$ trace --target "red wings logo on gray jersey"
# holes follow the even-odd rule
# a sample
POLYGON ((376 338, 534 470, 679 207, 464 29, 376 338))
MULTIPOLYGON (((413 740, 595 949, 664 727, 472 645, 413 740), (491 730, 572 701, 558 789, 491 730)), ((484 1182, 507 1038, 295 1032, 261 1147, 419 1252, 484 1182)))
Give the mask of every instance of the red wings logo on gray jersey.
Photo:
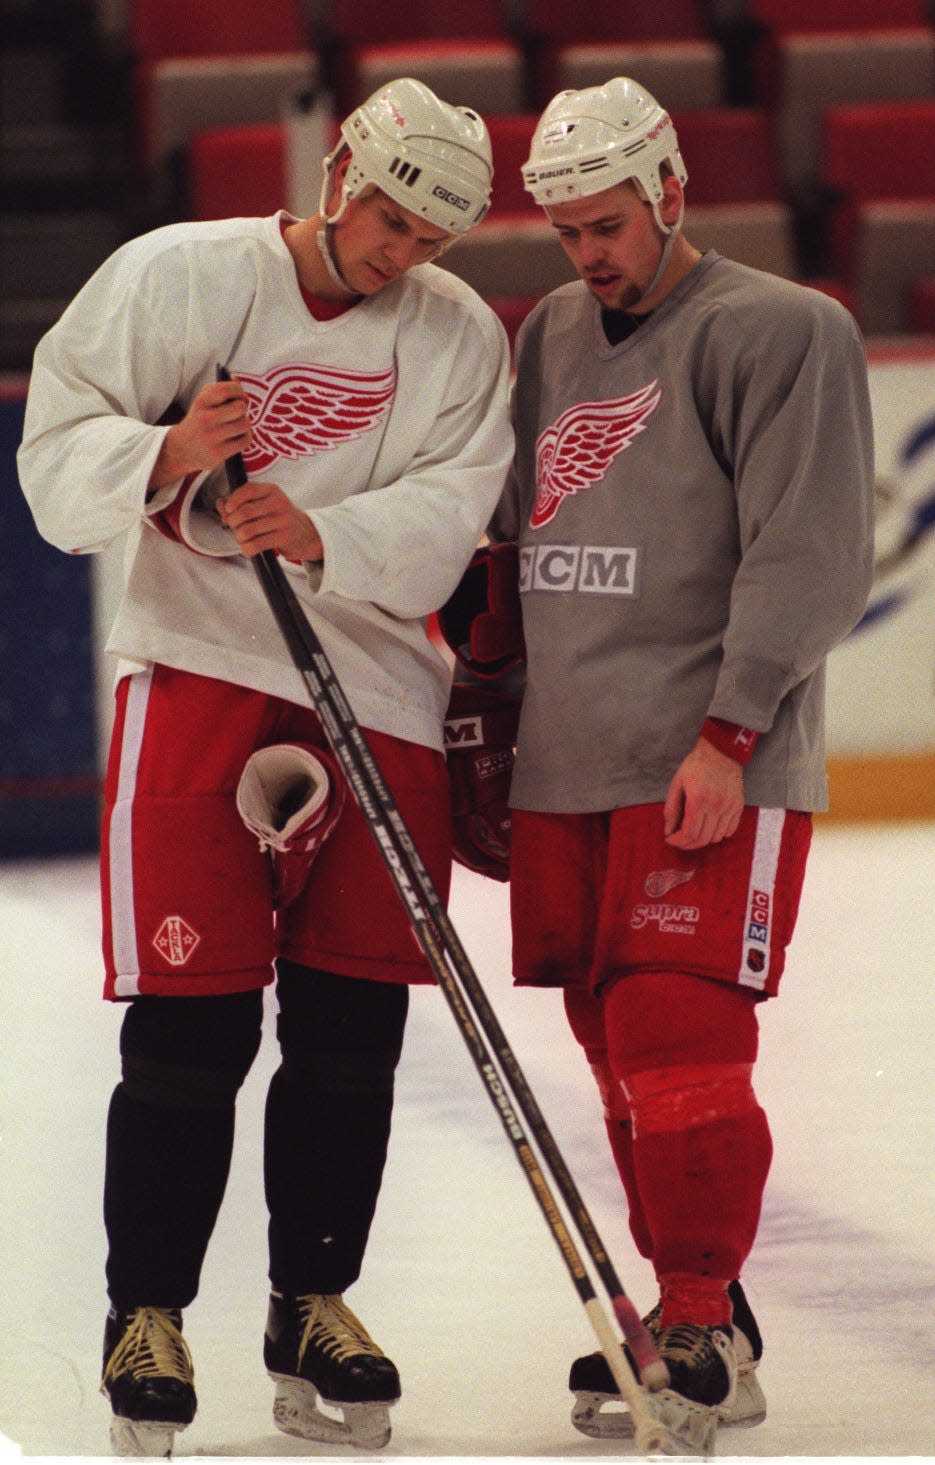
POLYGON ((565 411, 554 424, 543 431, 536 445, 536 499, 530 519, 530 528, 541 528, 554 517, 565 497, 589 488, 604 476, 612 461, 645 428, 645 421, 658 405, 662 392, 656 380, 629 396, 611 400, 579 403, 565 411))
POLYGON ((237 371, 246 393, 252 440, 250 448, 243 456, 248 473, 261 473, 278 459, 296 459, 335 449, 377 427, 389 412, 395 392, 396 372, 394 367, 374 374, 313 365, 294 364, 280 367, 263 377, 237 371))

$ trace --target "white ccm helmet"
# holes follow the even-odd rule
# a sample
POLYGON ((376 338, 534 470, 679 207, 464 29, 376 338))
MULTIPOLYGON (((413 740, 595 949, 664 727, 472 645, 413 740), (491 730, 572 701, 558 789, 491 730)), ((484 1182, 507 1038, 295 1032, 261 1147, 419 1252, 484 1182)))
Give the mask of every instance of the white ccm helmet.
POLYGON ((358 107, 341 126, 341 141, 325 161, 320 213, 329 225, 338 221, 348 202, 374 184, 397 203, 448 233, 463 235, 489 211, 493 171, 491 145, 485 124, 476 111, 442 102, 424 83, 406 78, 389 82, 358 107), (341 201, 335 214, 326 219, 325 212, 333 167, 347 149, 352 157, 342 185, 341 201))
POLYGON ((563 91, 553 98, 540 119, 532 139, 530 156, 522 171, 525 186, 537 203, 545 207, 589 196, 631 179, 637 184, 652 207, 656 222, 664 234, 675 234, 681 226, 682 215, 674 226, 663 223, 660 207, 663 199, 662 164, 667 163, 682 186, 688 179, 670 116, 647 90, 630 78, 616 77, 599 87, 563 91))

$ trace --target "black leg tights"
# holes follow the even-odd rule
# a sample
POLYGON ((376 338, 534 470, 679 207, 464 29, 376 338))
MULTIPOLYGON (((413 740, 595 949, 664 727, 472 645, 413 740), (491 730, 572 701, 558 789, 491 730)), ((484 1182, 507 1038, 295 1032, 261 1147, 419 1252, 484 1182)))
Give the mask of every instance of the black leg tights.
POLYGON ((409 997, 407 986, 342 977, 282 960, 278 962, 280 1015, 276 1026, 283 1060, 270 1085, 266 1113, 265 1174, 270 1223, 270 1279, 275 1290, 290 1294, 342 1292, 358 1277, 381 1184, 390 1131, 395 1071, 401 1052, 409 997))
POLYGON ((236 1095, 258 1051, 262 1021, 262 991, 205 998, 137 998, 127 1010, 121 1032, 122 1080, 112 1096, 108 1120, 104 1210, 109 1249, 106 1274, 110 1299, 122 1310, 141 1305, 184 1308, 197 1294, 201 1267, 226 1186, 232 1153, 236 1095))

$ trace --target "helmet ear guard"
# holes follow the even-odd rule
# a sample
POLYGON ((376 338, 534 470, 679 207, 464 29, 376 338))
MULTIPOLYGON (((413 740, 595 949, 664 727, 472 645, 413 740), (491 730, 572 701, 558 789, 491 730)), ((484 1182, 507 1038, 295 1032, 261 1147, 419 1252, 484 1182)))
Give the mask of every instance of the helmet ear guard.
POLYGON ((664 167, 683 187, 688 178, 671 118, 650 93, 630 78, 617 77, 599 87, 559 93, 546 108, 533 135, 529 160, 523 167, 524 184, 537 203, 546 207, 590 196, 628 181, 633 182, 652 208, 657 225, 664 234, 676 233, 682 224, 682 213, 673 226, 663 221, 664 167))

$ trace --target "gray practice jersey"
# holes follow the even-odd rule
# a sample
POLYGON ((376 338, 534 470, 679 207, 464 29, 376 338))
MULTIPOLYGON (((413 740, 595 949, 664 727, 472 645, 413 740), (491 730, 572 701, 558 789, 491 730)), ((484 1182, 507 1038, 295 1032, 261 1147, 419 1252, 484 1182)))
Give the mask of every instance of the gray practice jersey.
POLYGON ((580 281, 547 296, 526 321, 517 341, 516 463, 490 532, 496 539, 518 539, 528 673, 511 802, 519 809, 583 813, 661 800, 709 714, 762 733, 744 777, 747 803, 818 811, 828 804, 824 763, 824 658, 858 621, 869 593, 873 546, 873 448, 865 350, 851 315, 827 297, 708 253, 635 334, 613 347, 604 336, 599 305, 580 281))

